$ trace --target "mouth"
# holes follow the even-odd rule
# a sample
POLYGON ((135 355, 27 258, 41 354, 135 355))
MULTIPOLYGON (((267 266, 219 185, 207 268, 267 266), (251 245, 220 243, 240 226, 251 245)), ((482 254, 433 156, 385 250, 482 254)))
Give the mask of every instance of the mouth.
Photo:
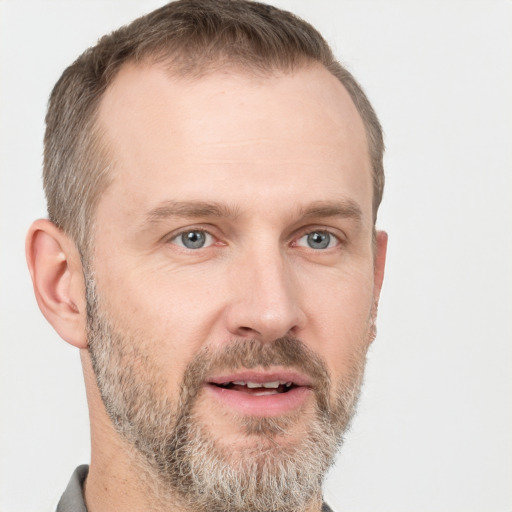
POLYGON ((221 388, 249 394, 253 396, 266 396, 289 392, 297 386, 291 381, 286 382, 280 381, 270 381, 259 383, 256 382, 234 381, 218 384, 213 383, 211 384, 221 388))
POLYGON ((310 380, 306 376, 292 372, 277 372, 271 373, 248 371, 236 374, 215 377, 208 380, 206 387, 223 406, 245 415, 264 417, 271 417, 288 413, 300 407, 312 392, 310 380))

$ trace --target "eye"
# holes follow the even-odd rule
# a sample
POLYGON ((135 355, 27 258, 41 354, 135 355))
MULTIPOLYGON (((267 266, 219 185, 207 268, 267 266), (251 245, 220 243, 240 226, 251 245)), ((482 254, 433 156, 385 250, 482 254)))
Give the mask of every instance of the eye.
POLYGON ((317 250, 327 249, 333 247, 334 247, 340 243, 337 237, 328 232, 324 231, 314 231, 304 235, 298 239, 297 244, 298 246, 307 247, 317 250))
POLYGON ((179 234, 170 241, 174 244, 188 249, 198 249, 206 247, 212 245, 214 241, 212 235, 205 231, 199 230, 189 230, 179 234))

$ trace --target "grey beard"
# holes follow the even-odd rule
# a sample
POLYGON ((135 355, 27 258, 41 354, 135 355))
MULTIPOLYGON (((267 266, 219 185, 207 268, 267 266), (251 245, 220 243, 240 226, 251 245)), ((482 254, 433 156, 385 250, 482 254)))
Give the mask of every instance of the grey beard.
POLYGON ((147 354, 141 353, 141 341, 115 330, 104 312, 100 310, 92 280, 87 279, 89 351, 98 386, 107 412, 116 430, 140 454, 145 475, 159 501, 168 502, 176 497, 190 510, 201 512, 303 512, 314 500, 320 500, 322 483, 354 413, 361 385, 365 360, 364 353, 356 355, 351 371, 337 387, 334 401, 330 399, 332 385, 325 365, 318 355, 296 338, 286 337, 264 344, 256 340, 234 340, 226 344, 221 351, 214 354, 207 349, 201 349, 188 366, 181 383, 178 403, 173 403, 158 390, 166 389, 165 380, 154 367, 147 354), (309 375, 314 383, 315 406, 300 441, 286 442, 287 428, 299 419, 297 414, 278 418, 245 418, 241 426, 246 436, 256 437, 255 442, 236 451, 214 439, 197 414, 195 406, 204 378, 214 370, 262 367, 267 369, 273 365, 292 367, 309 375))

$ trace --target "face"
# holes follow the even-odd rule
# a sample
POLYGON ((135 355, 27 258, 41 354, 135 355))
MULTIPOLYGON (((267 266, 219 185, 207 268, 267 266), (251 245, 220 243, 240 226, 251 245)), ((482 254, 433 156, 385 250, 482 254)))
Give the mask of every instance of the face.
POLYGON ((91 354, 102 397, 119 433, 143 454, 149 470, 184 497, 211 493, 203 507, 212 506, 212 495, 232 500, 231 510, 260 509, 301 510, 313 499, 352 413, 361 379, 366 350, 372 339, 380 280, 373 249, 371 169, 363 124, 348 95, 339 82, 320 66, 262 78, 240 74, 219 73, 197 80, 173 79, 158 67, 125 66, 103 98, 99 118, 113 156, 113 181, 98 203, 91 270, 95 279, 88 282, 91 354), (266 504, 253 496, 267 497, 273 485, 275 493, 266 504))

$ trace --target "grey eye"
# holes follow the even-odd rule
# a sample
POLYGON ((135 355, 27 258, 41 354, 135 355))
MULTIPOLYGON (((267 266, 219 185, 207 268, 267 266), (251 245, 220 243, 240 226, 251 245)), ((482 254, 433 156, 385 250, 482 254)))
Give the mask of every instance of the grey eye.
POLYGON ((190 249, 199 249, 209 245, 213 242, 213 237, 208 233, 204 231, 196 230, 190 230, 192 231, 187 231, 180 234, 173 240, 174 244, 190 249))
POLYGON ((331 236, 328 233, 314 232, 307 235, 307 242, 309 246, 314 249, 324 249, 328 247, 330 243, 331 236))
POLYGON ((320 231, 314 231, 302 236, 297 242, 298 246, 308 247, 316 250, 320 250, 329 248, 333 247, 339 243, 339 240, 333 235, 328 232, 320 231))

